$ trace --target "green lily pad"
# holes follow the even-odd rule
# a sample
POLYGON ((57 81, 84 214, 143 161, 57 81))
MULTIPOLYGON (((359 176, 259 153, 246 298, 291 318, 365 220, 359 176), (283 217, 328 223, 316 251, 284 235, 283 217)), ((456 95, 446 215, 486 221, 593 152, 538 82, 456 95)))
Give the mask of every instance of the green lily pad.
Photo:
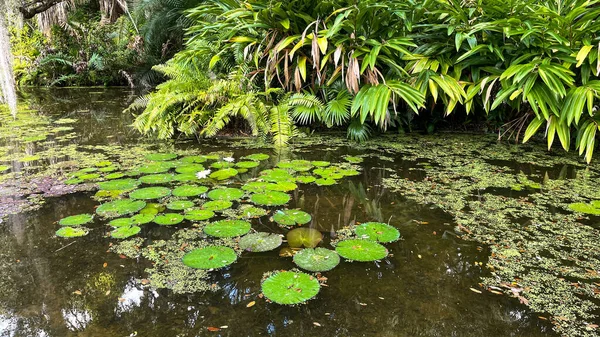
POLYGON ((97 214, 104 217, 117 217, 138 212, 146 206, 146 202, 138 200, 124 199, 120 199, 122 200, 117 200, 100 205, 96 210, 97 214))
POLYGON ((194 174, 198 172, 202 171, 205 169, 203 165, 199 164, 193 164, 187 163, 189 164, 184 164, 177 167, 176 167, 175 171, 178 173, 183 174, 194 174))
POLYGON ((94 166, 99 167, 108 167, 113 165, 114 164, 110 161, 99 161, 94 164, 94 166))
POLYGON ((337 184, 337 181, 333 179, 325 179, 321 178, 315 180, 315 184, 319 186, 329 186, 337 184))
POLYGON ((234 204, 230 201, 224 200, 213 200, 215 201, 211 201, 204 203, 201 207, 202 209, 207 210, 215 211, 219 211, 231 208, 234 204))
POLYGON ((220 189, 215 189, 211 191, 207 194, 208 198, 212 199, 213 200, 224 200, 231 201, 238 200, 244 195, 244 191, 240 189, 234 188, 218 188, 220 189))
POLYGON ((249 232, 251 228, 251 224, 249 222, 241 220, 221 220, 209 224, 204 228, 204 232, 208 235, 221 238, 241 236, 249 232))
POLYGON ((216 180, 225 180, 230 178, 238 174, 238 170, 231 168, 225 168, 227 169, 222 169, 211 173, 209 177, 216 180))
POLYGON ((316 177, 309 175, 303 175, 305 176, 300 176, 296 177, 296 182, 306 184, 311 183, 316 181, 316 177))
POLYGON ((238 256, 232 248, 221 246, 210 246, 204 248, 196 249, 189 252, 183 256, 182 261, 188 267, 199 269, 218 269, 229 265, 235 262, 238 256))
POLYGON ((384 223, 374 222, 368 222, 360 225, 356 227, 355 232, 359 238, 385 243, 397 241, 400 237, 400 232, 394 227, 384 223))
POLYGON ((165 206, 161 204, 157 203, 147 203, 147 204, 143 209, 138 212, 141 214, 146 214, 153 215, 153 216, 165 210, 165 206))
POLYGON ((336 267, 340 261, 339 255, 335 251, 328 249, 319 247, 314 249, 310 248, 306 248, 294 255, 293 260, 297 266, 303 269, 314 272, 323 272, 328 271, 336 267))
POLYGON ((219 161, 211 164, 210 167, 216 169, 222 169, 234 167, 235 165, 234 163, 225 161, 219 161))
POLYGON ((141 200, 157 199, 169 196, 171 193, 171 189, 164 187, 146 187, 148 188, 143 188, 132 191, 129 195, 131 199, 143 199, 141 200))
POLYGON ((75 215, 64 218, 59 221, 60 226, 79 226, 93 221, 93 215, 89 214, 78 214, 80 215, 75 215))
POLYGON ((177 158, 177 154, 171 153, 154 153, 152 154, 146 154, 144 157, 149 160, 154 161, 168 161, 177 158))
POLYGON ((71 227, 63 227, 56 231, 56 236, 66 238, 79 237, 87 235, 90 232, 85 228, 79 227, 75 228, 71 227))
POLYGON ((254 168, 258 166, 259 166, 259 162, 253 161, 242 161, 235 164, 236 167, 246 169, 254 168))
POLYGON ((153 221, 157 224, 162 225, 173 225, 181 223, 184 219, 184 216, 180 214, 174 213, 167 213, 156 216, 153 221))
POLYGON ((249 192, 256 193, 264 192, 267 188, 267 186, 271 183, 259 181, 253 181, 247 183, 242 186, 242 190, 249 192))
POLYGON ((300 210, 277 210, 273 216, 273 220, 279 224, 286 227, 298 225, 302 225, 310 222, 312 218, 310 214, 300 210))
POLYGON ((188 156, 181 158, 181 161, 185 163, 203 163, 207 161, 207 158, 204 156, 200 155, 198 156, 188 156))
POLYGON ((270 170, 265 170, 260 173, 260 178, 266 181, 274 182, 287 181, 293 181, 295 180, 293 176, 288 171, 281 169, 268 169, 270 170))
POLYGON ((185 212, 184 215, 185 219, 192 221, 202 221, 207 220, 215 216, 214 212, 210 210, 198 209, 193 209, 185 212))
POLYGON ((100 174, 92 173, 90 174, 88 174, 80 175, 78 178, 83 181, 88 180, 94 180, 100 178, 101 176, 100 174))
POLYGON ((178 174, 174 176, 174 180, 177 181, 182 182, 186 182, 197 181, 198 179, 195 173, 185 173, 183 174, 178 174))
POLYGON ((293 182, 286 182, 282 181, 282 182, 273 183, 266 186, 267 190, 274 191, 285 192, 292 191, 298 188, 297 184, 293 182))
POLYGON ((135 215, 130 218, 133 224, 139 225, 144 224, 150 223, 154 220, 155 216, 154 214, 145 213, 141 213, 135 215))
POLYGON ((256 218, 264 216, 268 214, 268 211, 262 208, 249 205, 242 205, 239 209, 240 217, 243 218, 256 218))
POLYGON ((352 169, 343 169, 345 170, 340 170, 339 173, 340 174, 344 176, 355 176, 360 175, 360 172, 356 170, 352 169))
POLYGON ((272 191, 266 191, 268 192, 253 194, 251 197, 251 201, 256 204, 260 205, 269 206, 275 206, 284 205, 290 201, 290 195, 282 192, 272 191))
POLYGON ((0 172, 3 172, 9 170, 11 167, 7 165, 0 165, 0 172))
POLYGON ((293 248, 302 248, 300 247, 312 248, 316 247, 322 240, 323 236, 322 236, 321 232, 313 228, 297 228, 292 230, 287 233, 287 238, 289 246, 293 248))
POLYGON ((388 250, 382 245, 374 241, 359 239, 348 240, 340 241, 337 245, 335 251, 341 256, 349 260, 365 262, 379 260, 385 258, 388 254, 388 250))
POLYGON ((64 183, 67 185, 74 185, 79 184, 83 182, 83 180, 75 178, 71 178, 73 179, 66 180, 64 183))
POLYGON ((183 185, 177 187, 172 191, 172 195, 178 197, 188 197, 197 196, 207 192, 209 190, 208 187, 203 186, 191 185, 183 185))
POLYGON ((600 215, 600 208, 597 208, 590 204, 582 203, 573 203, 569 205, 570 209, 577 212, 594 215, 600 215))
POLYGON ((302 272, 286 271, 275 271, 261 283, 262 291, 265 297, 275 303, 279 304, 288 305, 301 304, 311 299, 317 295, 320 289, 319 281, 314 277, 308 274, 302 272))
POLYGON ((122 226, 124 227, 119 227, 114 230, 110 233, 112 238, 119 239, 124 239, 133 236, 137 234, 142 230, 139 226, 122 226))
POLYGON ((364 160, 363 158, 355 156, 345 156, 344 159, 349 162, 354 164, 358 164, 363 162, 364 160))
POLYGON ((133 179, 117 179, 119 180, 114 180, 103 182, 98 183, 99 188, 102 190, 107 190, 111 191, 118 190, 124 191, 134 189, 138 187, 139 186, 139 182, 137 180, 133 179))
POLYGON ((316 167, 326 167, 331 165, 331 163, 327 161, 312 161, 311 164, 316 167))
POLYGON ((125 176, 125 174, 119 172, 117 173, 113 173, 109 174, 104 177, 106 180, 119 179, 125 176))
POLYGON ((114 219, 109 222, 109 225, 113 227, 119 227, 130 226, 134 224, 132 219, 130 218, 116 218, 118 219, 114 219))
POLYGON ((158 163, 154 163, 150 164, 140 167, 135 170, 139 173, 146 174, 153 174, 164 173, 170 170, 171 169, 171 165, 160 162, 158 163))
POLYGON ((98 170, 100 172, 106 173, 111 172, 117 171, 119 168, 116 166, 106 166, 108 167, 103 167, 98 170))
POLYGON ((190 208, 194 206, 194 202, 186 200, 176 200, 169 202, 166 206, 166 208, 172 210, 182 210, 190 208))
POLYGON ((272 250, 278 248, 282 243, 282 239, 281 235, 272 233, 264 232, 259 232, 255 233, 246 235, 240 239, 239 244, 241 249, 253 252, 263 252, 272 250))
POLYGON ((270 157, 269 155, 261 153, 256 153, 244 157, 242 158, 254 161, 263 161, 269 159, 270 157))
POLYGON ((139 177, 139 181, 145 184, 164 184, 170 182, 174 180, 174 175, 170 174, 154 174, 150 175, 139 177))

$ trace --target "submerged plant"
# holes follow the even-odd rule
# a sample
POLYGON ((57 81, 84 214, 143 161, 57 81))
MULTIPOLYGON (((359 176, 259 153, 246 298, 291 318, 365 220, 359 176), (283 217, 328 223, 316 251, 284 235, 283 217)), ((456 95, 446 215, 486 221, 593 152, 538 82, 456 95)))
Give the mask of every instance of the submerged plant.
POLYGON ((292 248, 302 248, 300 247, 312 248, 316 247, 323 239, 321 232, 313 228, 298 228, 291 230, 287 233, 287 237, 288 243, 292 248))
POLYGON ((267 274, 261 285, 264 296, 271 301, 278 304, 291 305, 304 303, 313 298, 319 293, 320 285, 316 277, 310 275, 302 272, 290 271, 277 271, 267 274))
POLYGON ((299 267, 306 270, 314 272, 323 272, 328 271, 334 268, 339 264, 340 260, 338 253, 329 249, 319 247, 317 248, 305 248, 293 256, 294 263, 299 267))
POLYGON ((195 249, 185 254, 182 259, 183 263, 184 264, 189 267, 199 269, 219 269, 229 265, 235 262, 237 258, 237 254, 232 248, 221 246, 209 246, 204 248, 195 249))

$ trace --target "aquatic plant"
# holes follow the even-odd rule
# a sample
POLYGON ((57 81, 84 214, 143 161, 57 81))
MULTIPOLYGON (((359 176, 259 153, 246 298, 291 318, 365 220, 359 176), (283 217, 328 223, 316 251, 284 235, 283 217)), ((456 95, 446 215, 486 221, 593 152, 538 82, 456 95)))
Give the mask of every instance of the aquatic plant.
POLYGON ((286 236, 288 241, 289 246, 293 248, 302 248, 300 247, 312 248, 316 247, 323 239, 321 232, 313 228, 296 228, 288 232, 286 236))
POLYGON ((133 191, 128 195, 132 199, 139 199, 143 200, 158 199, 171 195, 171 190, 166 187, 148 187, 146 188, 141 188, 133 191))
POLYGON ((241 168, 247 169, 254 168, 260 165, 260 163, 256 161, 240 161, 242 162, 237 162, 235 165, 236 167, 241 168))
POLYGON ((209 199, 216 200, 222 200, 231 201, 238 200, 244 195, 244 191, 240 189, 234 188, 218 188, 210 191, 207 195, 209 199))
POLYGON ((116 218, 118 219, 114 219, 109 222, 109 225, 113 227, 120 227, 129 226, 133 225, 133 220, 130 218, 116 218))
POLYGON ((106 217, 117 217, 138 212, 146 206, 146 202, 139 200, 124 199, 120 199, 102 204, 96 209, 96 213, 101 216, 106 217))
POLYGON ((180 159, 182 163, 203 163, 207 161, 207 160, 206 156, 200 155, 193 155, 191 156, 186 156, 180 159))
POLYGON ((284 181, 280 181, 276 183, 267 184, 265 189, 272 191, 287 192, 295 190, 298 188, 297 184, 293 182, 284 181))
POLYGON ((239 245, 241 249, 253 252, 263 252, 272 250, 278 248, 282 243, 282 236, 278 234, 265 232, 258 232, 256 233, 248 234, 242 237, 239 242, 239 245))
POLYGON ((279 210, 274 212, 273 219, 274 221, 283 226, 288 227, 306 224, 310 222, 312 218, 310 214, 300 210, 279 210))
POLYGON ((259 205, 268 206, 277 206, 284 205, 288 203, 290 199, 290 195, 282 192, 272 191, 267 191, 263 193, 252 194, 250 198, 252 202, 259 205))
POLYGON ((228 247, 220 246, 209 246, 204 248, 195 249, 185 254, 182 259, 183 263, 184 264, 189 267, 199 269, 219 269, 234 263, 237 259, 237 255, 234 250, 228 247))
POLYGON ((237 170, 233 168, 226 168, 214 172, 209 175, 210 178, 217 180, 225 180, 235 176, 239 173, 238 172, 237 170))
POLYGON ((160 225, 174 225, 180 223, 184 220, 184 216, 180 214, 174 213, 164 213, 166 214, 161 214, 156 216, 153 221, 157 224, 160 225))
POLYGON ((220 211, 231 208, 234 204, 230 201, 224 200, 215 200, 213 201, 209 201, 201 205, 201 208, 205 210, 216 211, 220 211))
POLYGON ((56 236, 66 238, 79 237, 87 235, 90 232, 85 228, 81 227, 73 228, 75 227, 70 227, 66 226, 68 227, 63 227, 57 230, 56 232, 56 236))
POLYGON ((319 293, 320 285, 316 277, 310 275, 302 272, 292 271, 276 271, 271 273, 267 273, 265 278, 261 284, 262 291, 265 297, 271 301, 278 304, 289 305, 301 304, 313 298, 319 293))
POLYGON ((306 270, 314 272, 323 272, 328 271, 336 267, 340 263, 340 258, 337 252, 329 249, 319 247, 317 248, 306 248, 297 253, 293 257, 293 262, 299 267, 306 270))
POLYGON ((208 187, 203 186, 191 185, 183 185, 177 187, 172 191, 172 195, 176 197, 188 197, 197 196, 205 193, 209 190, 208 187))
POLYGON ((328 161, 312 161, 311 164, 316 167, 326 167, 331 165, 332 164, 328 161))
POLYGON ((188 182, 197 181, 198 179, 197 174, 189 173, 181 173, 183 174, 178 174, 173 177, 173 180, 180 182, 188 182))
POLYGON ((175 172, 182 174, 195 174, 198 172, 205 170, 204 166, 200 164, 192 163, 185 163, 187 164, 180 165, 175 168, 175 172))
POLYGON ((167 209, 174 210, 182 210, 190 208, 194 206, 194 202, 187 200, 176 200, 169 202, 166 206, 167 209))
POLYGON ((356 227, 355 232, 359 238, 364 239, 380 242, 387 243, 397 241, 400 237, 400 232, 394 227, 384 223, 374 222, 368 222, 360 225, 356 227))
POLYGON ((152 161, 167 161, 172 160, 177 158, 177 154, 173 153, 154 153, 150 154, 146 154, 144 157, 149 160, 152 161))
POLYGON ((141 214, 155 215, 157 214, 163 211, 164 211, 165 207, 161 204, 155 203, 147 203, 145 207, 138 212, 141 214))
POLYGON ((173 180, 175 175, 171 174, 151 174, 153 175, 148 175, 140 177, 139 180, 141 183, 148 184, 164 184, 169 182, 173 180))
POLYGON ((258 207, 257 207, 250 205, 241 205, 238 209, 239 217, 242 218, 256 218, 267 215, 269 212, 265 209, 258 207))
POLYGON ((348 240, 345 240, 338 242, 335 249, 338 254, 348 260, 353 261, 359 261, 364 262, 380 260, 384 258, 388 255, 388 250, 382 245, 374 241, 361 239, 352 239, 348 240))
POLYGON ((317 178, 311 175, 302 175, 296 177, 296 182, 300 183, 307 184, 315 182, 317 178))
POLYGON ((600 215, 600 208, 597 208, 594 204, 590 203, 573 203, 568 206, 571 210, 582 213, 594 215, 600 215))
POLYGON ((261 181, 250 181, 252 182, 248 182, 241 187, 244 191, 256 193, 260 193, 265 191, 270 183, 261 181))
POLYGON ((365 160, 361 157, 355 156, 344 156, 344 159, 349 162, 353 164, 359 164, 363 162, 365 160))
MULTIPOLYGON (((132 223, 133 224, 138 225, 145 224, 149 223, 153 221, 155 217, 155 214, 144 213, 140 213, 135 215, 130 218, 132 223)), ((140 212, 144 210, 143 208, 140 212)))
POLYGON ((251 228, 251 224, 249 222, 241 220, 222 220, 213 222, 205 226, 203 230, 207 234, 211 236, 222 238, 233 237, 241 236, 249 232, 251 228))
POLYGON ((119 180, 114 180, 103 182, 99 182, 98 185, 101 190, 106 190, 110 191, 115 190, 122 190, 122 191, 134 189, 138 187, 139 186, 139 182, 137 180, 133 179, 117 179, 119 180))
POLYGON ((294 181, 294 177, 288 171, 281 169, 266 169, 268 170, 261 171, 260 174, 260 179, 267 181, 273 182, 288 181, 294 181))
POLYGON ((184 218, 191 221, 202 221, 207 220, 215 216, 214 212, 210 210, 200 209, 189 209, 191 210, 186 210, 184 214, 184 218))
POLYGON ((93 221, 93 215, 89 214, 78 214, 80 215, 75 215, 64 218, 58 221, 61 226, 78 226, 89 223, 93 221))
POLYGON ((249 155, 241 158, 246 159, 254 161, 263 161, 268 159, 271 157, 267 154, 261 153, 257 153, 249 155))
POLYGON ((137 234, 142 230, 139 226, 133 226, 129 225, 131 226, 125 226, 119 227, 114 230, 110 232, 111 237, 117 239, 124 239, 133 236, 137 234))
POLYGON ((135 174, 139 173, 144 174, 153 174, 164 173, 170 170, 172 165, 161 162, 156 162, 158 163, 153 163, 137 168, 134 172, 130 172, 135 174))
POLYGON ((333 179, 327 178, 319 178, 314 181, 317 186, 329 186, 337 184, 337 181, 333 179))

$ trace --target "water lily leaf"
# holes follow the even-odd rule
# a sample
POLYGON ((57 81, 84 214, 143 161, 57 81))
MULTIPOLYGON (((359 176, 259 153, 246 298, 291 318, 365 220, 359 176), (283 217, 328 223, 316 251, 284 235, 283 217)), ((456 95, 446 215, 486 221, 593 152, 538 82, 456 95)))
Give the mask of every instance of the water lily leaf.
POLYGON ((171 195, 171 189, 164 187, 146 187, 148 188, 143 188, 132 191, 129 195, 130 198, 135 199, 140 199, 145 200, 162 198, 171 195))
POLYGON ((225 180, 230 178, 238 174, 238 170, 231 168, 225 168, 227 169, 222 169, 214 172, 210 174, 210 178, 217 180, 225 180))
POLYGON ((298 225, 302 225, 311 222, 311 215, 303 211, 299 210, 279 210, 274 213, 273 218, 274 221, 283 226, 288 227, 298 225))
POLYGON ((282 243, 282 239, 281 235, 272 233, 264 232, 259 232, 255 233, 246 235, 240 239, 239 244, 240 248, 253 252, 263 252, 272 250, 278 248, 282 243))
POLYGON ((285 181, 295 181, 294 177, 290 173, 285 170, 281 169, 267 169, 269 170, 265 170, 260 173, 260 178, 266 181, 274 182, 285 181))
POLYGON ((152 174, 163 173, 168 171, 171 169, 171 165, 160 162, 156 163, 154 163, 143 166, 136 169, 137 173, 148 174, 152 174))
POLYGON ((261 286, 264 296, 275 303, 286 305, 291 305, 303 303, 313 298, 319 293, 320 285, 317 278, 303 272, 285 271, 275 271, 262 282, 261 286))
POLYGON ((78 214, 80 215, 75 215, 64 218, 59 221, 60 226, 79 226, 93 221, 93 215, 89 214, 78 214))
POLYGON ((146 202, 138 200, 124 199, 120 199, 122 200, 117 200, 100 205, 96 210, 97 214, 104 217, 117 217, 138 212, 146 206, 146 202))
POLYGON ((198 209, 193 209, 185 212, 184 215, 185 219, 192 221, 202 221, 207 220, 215 216, 214 212, 210 210, 198 209))
POLYGON ((358 164, 363 162, 365 160, 361 157, 353 156, 344 156, 344 159, 349 162, 354 164, 358 164))
POLYGON ((327 161, 312 161, 311 164, 316 167, 326 167, 331 165, 331 163, 327 161))
POLYGON ((186 173, 182 174, 178 174, 174 176, 174 180, 176 181, 183 182, 197 181, 198 179, 198 177, 193 173, 186 173))
POLYGON ((207 194, 208 198, 212 199, 213 200, 225 200, 232 201, 240 199, 244 194, 244 191, 240 189, 234 188, 218 188, 220 189, 215 189, 211 191, 207 194))
POLYGON ((198 156, 188 156, 181 158, 181 162, 186 163, 203 163, 207 161, 207 159, 206 157, 201 155, 196 155, 198 156))
POLYGON ((570 209, 577 212, 594 215, 600 215, 600 209, 593 206, 594 205, 583 203, 573 203, 569 205, 570 209))
POLYGON ((190 208, 194 206, 194 202, 186 200, 175 200, 177 201, 172 201, 166 205, 166 208, 172 210, 182 210, 190 208))
POLYGON ((100 172, 106 173, 111 172, 113 172, 119 169, 117 166, 106 166, 108 167, 103 167, 98 170, 100 172))
POLYGON ((66 238, 79 237, 87 235, 89 232, 86 228, 80 227, 75 228, 73 227, 63 227, 56 231, 56 236, 66 238))
POLYGON ((337 181, 333 179, 326 178, 326 179, 321 178, 315 180, 316 185, 321 186, 329 186, 337 184, 337 181))
POLYGON ((94 163, 94 166, 99 167, 108 167, 113 165, 114 164, 110 161, 101 161, 94 163))
POLYGON ((340 241, 337 245, 335 251, 341 256, 352 261, 359 261, 363 262, 379 260, 385 258, 388 254, 388 250, 382 245, 374 241, 359 239, 348 240, 340 241))
MULTIPOLYGON (((125 174, 118 172, 120 173, 113 173, 109 174, 104 177, 106 180, 119 179, 125 176, 125 174)), ((136 181, 137 183, 137 180, 133 180, 136 181)))
POLYGON ((11 167, 7 165, 0 165, 0 172, 3 172, 9 170, 11 167))
POLYGON ((172 195, 178 197, 188 197, 197 196, 205 193, 209 190, 208 187, 203 186, 191 185, 183 185, 177 187, 172 191, 172 195))
POLYGON ((308 175, 302 175, 304 176, 300 176, 296 177, 296 182, 306 184, 311 183, 316 181, 316 179, 314 176, 308 175))
POLYGON ((171 153, 153 153, 151 154, 147 154, 143 157, 151 161, 168 161, 177 158, 177 154, 171 153))
POLYGON ((182 259, 184 264, 189 267, 199 269, 218 269, 229 265, 235 262, 237 258, 237 255, 233 249, 225 246, 211 246, 193 250, 185 254, 182 259))
POLYGON ((306 270, 314 272, 323 272, 328 271, 336 267, 340 261, 339 255, 335 251, 328 249, 319 247, 314 249, 310 248, 305 248, 293 256, 294 263, 299 267, 306 270))
POLYGON ((138 212, 141 214, 155 215, 165 210, 165 206, 161 204, 155 203, 147 203, 147 205, 141 210, 138 212))
POLYGON ((239 209, 240 217, 243 218, 256 218, 267 215, 268 211, 262 208, 249 205, 242 205, 239 209))
POLYGON ((204 203, 201 207, 202 209, 207 210, 215 211, 219 211, 231 208, 234 204, 230 201, 224 200, 213 200, 215 201, 211 201, 204 203))
POLYGON ((83 181, 90 180, 94 180, 100 178, 101 176, 100 174, 90 173, 92 174, 88 174, 80 175, 78 178, 83 181))
MULTIPOLYGON (((142 213, 134 215, 130 218, 133 224, 139 225, 144 224, 150 223, 154 220, 155 216, 154 214, 146 213, 142 213)), ((148 207, 148 206, 149 205, 145 206, 148 207)))
POLYGON ((134 189, 139 186, 139 182, 134 179, 117 179, 119 180, 114 180, 103 182, 98 183, 98 185, 101 190, 105 190, 112 191, 117 190, 124 191, 134 189))
POLYGON ((234 167, 235 165, 234 163, 225 161, 219 161, 211 164, 210 167, 214 169, 222 169, 234 167))
POLYGON ((397 241, 400 237, 400 232, 394 227, 384 223, 374 222, 368 222, 360 225, 356 227, 355 232, 359 238, 385 243, 397 241))
POLYGON ((157 224, 162 225, 173 225, 181 223, 184 219, 184 216, 180 214, 174 213, 167 213, 156 216, 153 221, 157 224))
POLYGON ((269 159, 270 157, 269 155, 261 153, 256 153, 244 157, 242 158, 254 161, 263 161, 269 159))
POLYGON ((269 184, 266 186, 267 190, 283 192, 293 191, 299 187, 293 182, 292 182, 283 181, 275 183, 269 184))
POLYGON ((340 170, 339 173, 340 174, 344 176, 355 176, 360 175, 360 172, 356 170, 352 169, 343 169, 345 170, 340 170))
POLYGON ((198 172, 202 171, 205 169, 203 165, 199 164, 195 164, 187 163, 189 164, 184 164, 176 167, 175 171, 178 173, 183 174, 194 174, 198 172))
POLYGON ((241 220, 221 220, 209 224, 204 228, 204 232, 208 235, 221 238, 241 236, 249 232, 251 228, 251 224, 249 222, 241 220))
POLYGON ((174 179, 174 175, 170 174, 154 174, 150 175, 139 177, 139 181, 145 184, 164 184, 170 182, 174 179))
POLYGON ((254 168, 258 166, 259 166, 259 162, 253 161, 242 161, 235 164, 238 168, 242 168, 247 169, 254 168))
POLYGON ((114 219, 109 222, 109 225, 113 227, 119 227, 130 226, 134 224, 132 219, 130 218, 116 218, 118 219, 114 219))
POLYGON ((267 188, 267 186, 271 183, 259 181, 253 181, 247 183, 242 186, 242 190, 249 192, 257 193, 264 192, 267 188))
POLYGON ((302 248, 300 247, 312 248, 316 247, 321 241, 323 237, 320 231, 313 228, 297 228, 292 230, 287 233, 287 238, 289 246, 293 248, 302 248))
POLYGON ((64 182, 67 185, 74 185, 79 184, 83 182, 83 180, 76 178, 71 178, 73 179, 69 179, 64 182))
POLYGON ((251 201, 256 204, 260 205, 269 206, 275 206, 284 205, 289 202, 291 196, 283 192, 271 191, 266 191, 268 192, 253 194, 251 197, 251 201))
POLYGON ((114 230, 110 233, 112 238, 119 239, 124 239, 133 236, 137 234, 142 230, 139 226, 122 226, 124 227, 119 227, 114 230))

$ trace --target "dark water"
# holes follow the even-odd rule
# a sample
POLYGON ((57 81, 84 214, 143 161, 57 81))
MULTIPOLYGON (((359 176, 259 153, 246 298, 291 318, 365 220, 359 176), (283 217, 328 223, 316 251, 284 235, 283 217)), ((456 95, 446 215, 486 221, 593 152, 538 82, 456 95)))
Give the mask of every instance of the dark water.
MULTIPOLYGON (((458 239, 453 233, 453 220, 441 211, 405 200, 401 194, 387 192, 379 183, 391 171, 411 179, 420 179, 417 171, 408 171, 416 165, 395 157, 395 162, 367 159, 361 175, 330 187, 304 186, 294 192, 290 207, 299 207, 313 215, 313 226, 326 233, 355 221, 388 221, 400 230, 403 240, 386 245, 392 255, 378 263, 343 263, 326 274, 328 281, 316 298, 301 306, 287 307, 267 302, 259 297, 261 276, 266 271, 295 268, 290 258, 280 258, 276 252, 244 254, 238 262, 216 274, 214 281, 222 287, 221 292, 178 295, 166 290, 153 290, 141 287, 138 280, 146 277, 147 260, 124 259, 107 251, 112 240, 105 237, 105 226, 97 221, 90 235, 75 240, 55 238, 56 221, 68 215, 91 212, 97 204, 87 192, 50 199, 40 210, 11 216, 0 229, 0 257, 4 262, 0 271, 0 336, 252 336, 552 336, 551 327, 516 300, 499 295, 473 292, 470 288, 478 289, 478 279, 489 272, 477 263, 486 263, 487 249, 458 239), (210 332, 207 327, 224 327, 220 331, 210 332), (252 301, 257 301, 253 307, 246 307, 252 301)), ((137 135, 128 127, 132 118, 120 112, 135 96, 121 89, 56 89, 28 93, 26 98, 42 111, 60 117, 76 118, 77 143, 82 144, 124 144, 137 141, 137 135)), ((297 158, 339 161, 342 155, 353 150, 345 148, 334 150, 315 147, 292 155, 297 158)), ((144 224, 141 235, 149 240, 170 234, 177 229, 144 224)), ((210 145, 210 151, 227 148, 225 143, 196 145, 201 150, 210 145)), ((275 227, 263 220, 252 222, 255 229, 275 227)), ((257 150, 230 149, 236 158, 257 150)))

